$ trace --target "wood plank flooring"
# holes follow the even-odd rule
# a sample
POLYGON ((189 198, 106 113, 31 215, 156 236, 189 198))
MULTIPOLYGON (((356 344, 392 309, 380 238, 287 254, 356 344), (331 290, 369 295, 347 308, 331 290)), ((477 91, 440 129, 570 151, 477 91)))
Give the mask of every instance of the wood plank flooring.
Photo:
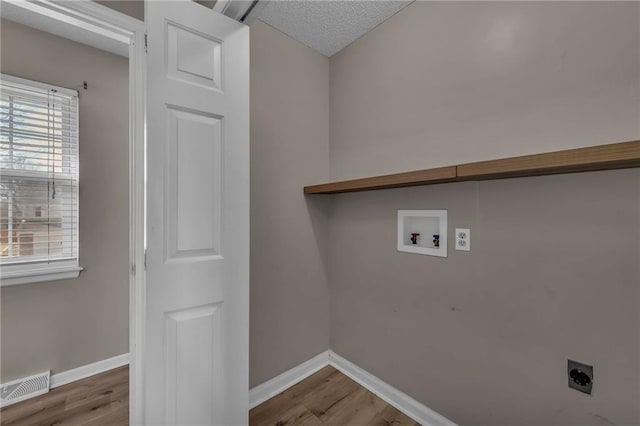
POLYGON ((129 366, 125 366, 56 388, 46 394, 5 407, 0 410, 0 422, 1 426, 18 425, 80 425, 113 426, 128 425, 129 415, 129 366))
POLYGON ((306 426, 325 425, 337 426, 344 425, 363 426, 367 425, 378 426, 392 425, 396 426, 419 425, 413 420, 385 402, 331 366, 327 366, 313 375, 250 411, 249 422, 250 426, 283 426, 302 425, 306 426))
MULTIPOLYGON (((290 426, 297 425, 312 426, 319 425, 388 426, 414 426, 418 424, 332 367, 328 366, 282 393, 250 411, 249 426, 290 426)), ((54 389, 44 395, 11 405, 0 410, 0 422, 1 426, 28 425, 48 426, 55 425, 80 425, 113 426, 128 425, 129 395, 129 370, 126 366, 54 389)))

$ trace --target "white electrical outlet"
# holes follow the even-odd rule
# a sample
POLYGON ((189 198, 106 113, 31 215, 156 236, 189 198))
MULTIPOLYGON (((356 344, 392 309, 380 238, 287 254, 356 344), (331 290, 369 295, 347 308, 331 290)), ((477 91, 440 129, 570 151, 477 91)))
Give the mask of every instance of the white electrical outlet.
POLYGON ((455 249, 463 251, 470 251, 470 229, 456 228, 455 231, 455 249))

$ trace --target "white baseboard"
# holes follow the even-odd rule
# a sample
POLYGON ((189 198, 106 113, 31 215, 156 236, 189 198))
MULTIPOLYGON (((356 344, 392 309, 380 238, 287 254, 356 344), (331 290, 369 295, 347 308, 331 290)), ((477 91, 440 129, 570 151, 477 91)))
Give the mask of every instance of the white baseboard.
POLYGON ((250 390, 250 408, 253 408, 282 392, 328 365, 332 366, 380 398, 417 422, 424 426, 456 426, 456 424, 366 371, 330 350, 321 353, 309 360, 250 390))
POLYGON ((51 389, 79 380, 129 364, 129 353, 124 354, 83 366, 70 370, 55 374, 51 376, 50 387, 51 389))
POLYGON ((330 350, 329 353, 329 364, 367 389, 389 404, 419 423, 424 426, 456 426, 456 424, 448 419, 422 404, 361 368, 330 350))
POLYGON ((329 356, 327 351, 325 351, 299 365, 250 390, 249 395, 249 407, 253 408, 284 391, 328 365, 329 356))

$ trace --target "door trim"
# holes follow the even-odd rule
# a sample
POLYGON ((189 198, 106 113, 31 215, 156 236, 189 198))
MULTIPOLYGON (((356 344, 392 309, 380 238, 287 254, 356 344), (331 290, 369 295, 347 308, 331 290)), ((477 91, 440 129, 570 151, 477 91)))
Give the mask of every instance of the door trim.
POLYGON ((145 210, 146 201, 145 188, 146 166, 146 73, 145 28, 144 22, 89 0, 77 0, 63 4, 47 0, 4 0, 3 5, 3 16, 6 8, 10 8, 12 14, 20 16, 24 23, 32 27, 73 39, 68 33, 69 26, 88 32, 97 37, 75 40, 105 50, 104 39, 108 40, 110 45, 119 44, 128 52, 129 64, 129 241, 129 294, 129 319, 130 407, 129 424, 144 424, 143 384, 144 370, 142 363, 144 351, 145 301, 145 269, 144 265, 146 241, 145 210))

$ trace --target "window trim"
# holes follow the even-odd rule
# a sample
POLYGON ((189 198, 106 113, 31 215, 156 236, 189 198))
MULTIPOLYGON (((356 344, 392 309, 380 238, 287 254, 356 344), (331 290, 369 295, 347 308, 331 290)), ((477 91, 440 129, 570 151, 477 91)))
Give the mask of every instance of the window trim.
POLYGON ((39 262, 27 262, 20 264, 18 263, 2 267, 2 276, 0 282, 0 286, 4 287, 38 282, 77 278, 83 269, 78 263, 77 259, 66 259, 64 260, 58 260, 47 263, 39 262))
MULTIPOLYGON (((76 257, 35 261, 26 260, 13 262, 9 264, 0 265, 0 288, 17 285, 77 278, 83 269, 79 264, 79 246, 76 250, 76 257)), ((56 90, 58 94, 68 98, 75 98, 77 103, 75 118, 77 125, 76 135, 79 152, 79 91, 38 81, 26 79, 6 74, 0 72, 0 80, 14 85, 30 87, 46 90, 56 90)), ((5 172, 0 168, 0 174, 15 177, 22 177, 34 179, 42 179, 41 174, 36 172, 13 170, 5 172)), ((76 246, 79 242, 78 236, 79 230, 79 214, 76 214, 76 246)), ((76 203, 79 213, 79 190, 76 196, 76 203)))

